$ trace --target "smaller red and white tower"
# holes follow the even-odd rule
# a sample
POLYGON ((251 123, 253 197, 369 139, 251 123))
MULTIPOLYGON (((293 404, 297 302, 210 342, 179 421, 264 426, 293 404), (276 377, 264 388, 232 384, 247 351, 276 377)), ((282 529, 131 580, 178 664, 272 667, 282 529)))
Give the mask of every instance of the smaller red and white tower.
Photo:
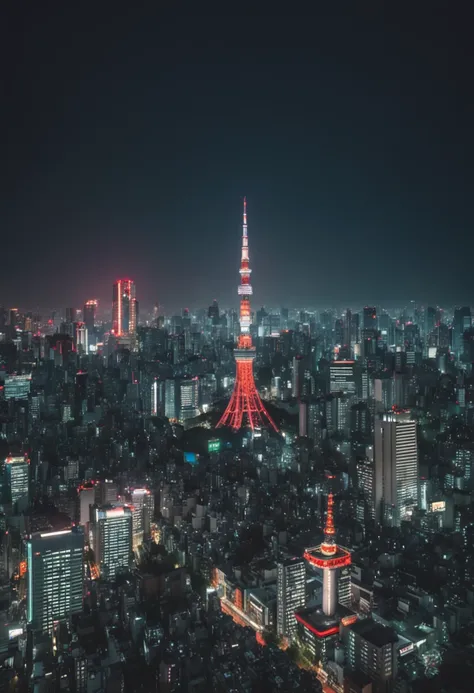
POLYGON ((323 594, 322 611, 327 616, 332 617, 336 614, 337 604, 337 584, 338 570, 351 564, 351 553, 346 549, 337 545, 335 538, 336 532, 334 523, 333 510, 334 501, 332 492, 328 496, 328 502, 326 522, 323 542, 318 546, 306 549, 304 553, 304 558, 313 565, 323 570, 323 594))

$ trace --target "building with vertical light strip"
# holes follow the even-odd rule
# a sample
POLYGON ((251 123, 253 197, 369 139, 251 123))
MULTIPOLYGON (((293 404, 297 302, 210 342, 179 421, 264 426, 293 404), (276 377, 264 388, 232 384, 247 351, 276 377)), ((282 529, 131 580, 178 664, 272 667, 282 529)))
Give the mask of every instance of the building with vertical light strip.
POLYGON ((394 407, 391 412, 383 414, 376 424, 375 433, 375 500, 376 518, 378 522, 392 526, 398 527, 402 521, 411 517, 412 512, 418 501, 418 454, 416 421, 411 418, 409 411, 394 407))
POLYGON ((133 546, 133 517, 131 507, 107 505, 109 506, 94 507, 93 512, 92 542, 98 568, 103 579, 113 581, 120 572, 126 572, 130 565, 133 546))
POLYGON ((135 283, 129 279, 119 279, 114 283, 113 288, 112 328, 115 336, 129 336, 136 334, 138 305, 137 303, 135 283))
POLYGON ((83 606, 83 569, 84 535, 81 528, 74 528, 69 530, 32 534, 27 543, 27 569, 28 579, 27 602, 27 619, 30 630, 42 632, 51 632, 56 622, 67 620, 74 614, 82 612, 83 606))

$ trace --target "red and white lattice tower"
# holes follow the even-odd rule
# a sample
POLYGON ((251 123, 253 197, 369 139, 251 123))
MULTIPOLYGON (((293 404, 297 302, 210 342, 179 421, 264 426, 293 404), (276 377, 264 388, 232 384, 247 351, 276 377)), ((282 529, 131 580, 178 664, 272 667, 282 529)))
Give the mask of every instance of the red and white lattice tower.
POLYGON ((242 245, 240 274, 240 284, 238 288, 238 293, 241 298, 240 305, 240 333, 234 353, 236 364, 236 378, 232 396, 226 409, 216 427, 227 426, 236 431, 245 426, 250 426, 251 430, 261 427, 269 426, 278 432, 277 427, 267 412, 256 389, 253 372, 253 364, 256 353, 250 333, 251 316, 250 303, 252 288, 250 281, 249 255, 247 225, 246 197, 244 200, 242 245))

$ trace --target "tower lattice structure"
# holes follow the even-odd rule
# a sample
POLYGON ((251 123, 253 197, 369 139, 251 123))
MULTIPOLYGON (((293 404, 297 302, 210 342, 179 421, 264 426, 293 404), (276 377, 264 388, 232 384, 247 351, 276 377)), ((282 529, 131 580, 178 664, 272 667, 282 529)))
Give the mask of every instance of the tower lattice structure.
POLYGON ((236 365, 236 378, 233 393, 228 405, 216 427, 227 426, 237 431, 244 426, 248 426, 252 429, 268 426, 278 432, 278 429, 266 410, 256 388, 253 371, 253 364, 256 354, 256 350, 252 343, 250 331, 251 318, 250 297, 253 293, 250 281, 249 253, 247 223, 247 211, 246 198, 244 198, 242 245, 240 271, 240 284, 238 288, 238 293, 240 297, 240 333, 234 353, 236 365))

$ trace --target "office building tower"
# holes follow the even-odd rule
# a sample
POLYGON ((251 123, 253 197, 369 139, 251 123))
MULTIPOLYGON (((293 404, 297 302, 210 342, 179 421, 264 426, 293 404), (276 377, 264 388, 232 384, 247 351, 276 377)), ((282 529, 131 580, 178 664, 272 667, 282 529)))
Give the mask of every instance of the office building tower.
POLYGON ((131 280, 127 279, 121 279, 116 281, 113 287, 112 328, 115 335, 120 336, 134 335, 136 331, 138 306, 137 304, 135 283, 131 280))
POLYGON ((369 307, 364 307, 363 314, 363 318, 361 340, 361 354, 364 359, 371 358, 375 353, 377 341, 377 316, 375 307, 369 307))
POLYGON ((178 416, 176 398, 177 400, 176 391, 177 389, 176 384, 176 380, 171 378, 167 378, 165 382, 164 393, 164 411, 165 417, 172 421, 176 421, 178 416))
POLYGON ((470 307, 465 306, 455 309, 452 327, 452 348, 455 355, 458 359, 462 355, 464 346, 464 332, 470 328, 472 320, 470 307))
POLYGON ((375 468, 373 456, 373 447, 367 447, 367 456, 359 459, 356 464, 357 484, 358 490, 362 493, 367 511, 367 517, 362 518, 364 522, 366 519, 375 520, 375 468))
POLYGON ((105 580, 113 581, 119 573, 129 570, 132 554, 133 519, 131 508, 124 506, 94 506, 92 514, 92 531, 93 549, 95 553, 96 561, 101 577, 105 580))
POLYGON ((418 458, 416 422, 410 418, 410 411, 394 408, 391 412, 383 414, 376 423, 375 430, 375 509, 377 521, 392 526, 400 526, 401 521, 409 519, 418 500, 418 458))
POLYGON ((218 325, 220 316, 218 303, 216 299, 215 298, 211 306, 209 306, 208 311, 208 317, 212 322, 213 325, 218 325))
POLYGON ((337 430, 347 433, 350 429, 351 421, 351 408, 357 398, 356 374, 355 372, 356 366, 355 361, 350 360, 342 361, 332 361, 329 370, 329 390, 331 394, 336 395, 333 401, 335 410, 334 414, 337 430))
POLYGON ((371 306, 366 306, 363 310, 363 330, 373 332, 377 329, 377 319, 376 308, 371 306))
POLYGON ((186 379, 180 381, 179 390, 180 403, 179 404, 179 419, 181 423, 189 419, 195 418, 199 413, 199 380, 197 376, 192 378, 186 379))
POLYGON ((14 512, 20 512, 26 510, 28 505, 29 493, 29 481, 30 461, 26 455, 24 456, 10 456, 5 459, 3 474, 3 498, 4 502, 11 505, 14 512))
POLYGON ((343 345, 350 347, 353 341, 353 316, 351 310, 347 309, 344 316, 343 325, 343 345))
POLYGON ((351 607, 351 566, 346 566, 339 569, 339 572, 337 582, 337 599, 338 603, 346 607, 351 607))
POLYGON ((306 401, 300 400, 299 405, 299 437, 306 437, 308 434, 308 402, 306 401))
POLYGON ((343 392, 347 394, 355 396, 357 388, 356 385, 356 363, 352 360, 331 361, 329 371, 330 385, 329 390, 331 393, 338 392, 343 392))
POLYGON ((295 611, 304 607, 306 603, 306 562, 302 559, 297 557, 282 561, 277 564, 277 632, 279 636, 291 639, 296 631, 297 623, 294 615, 295 611))
POLYGON ((90 520, 91 506, 94 506, 96 502, 96 486, 92 483, 87 484, 82 484, 78 489, 78 510, 77 517, 79 524, 86 528, 87 528, 90 520))
POLYGON ((27 543, 27 582, 28 586, 27 597, 27 619, 29 627, 34 631, 51 632, 54 624, 59 621, 68 620, 72 615, 83 612, 83 569, 84 535, 80 527, 67 530, 32 534, 27 543))
POLYGON ((397 662, 398 654, 397 650, 398 636, 394 630, 370 619, 362 619, 349 626, 347 637, 348 641, 348 657, 350 668, 355 671, 365 674, 371 678, 373 693, 391 693, 397 673, 397 662))
POLYGON ((31 381, 31 375, 6 375, 4 381, 4 396, 5 400, 13 399, 16 400, 27 400, 30 393, 31 381))
POLYGON ((135 488, 130 493, 130 498, 132 517, 132 525, 133 539, 132 537, 133 550, 137 549, 149 535, 150 531, 150 525, 153 518, 154 510, 154 498, 152 493, 146 488, 135 488))
POLYGON ((298 399, 305 397, 311 394, 310 389, 310 367, 309 359, 303 357, 299 355, 294 357, 292 367, 293 372, 292 377, 292 396, 298 399))
POLYGON ((78 322, 74 324, 74 331, 75 341, 77 352, 81 355, 87 355, 89 347, 88 338, 88 329, 84 322, 78 322))
POLYGON ((83 321, 88 331, 92 333, 94 329, 96 321, 96 317, 98 305, 98 301, 96 299, 92 299, 85 302, 83 309, 83 321))
POLYGON ((241 298, 240 305, 240 333, 234 353, 236 364, 236 376, 233 394, 225 411, 218 423, 218 427, 227 426, 236 431, 245 426, 249 426, 252 429, 268 426, 277 432, 277 427, 267 412, 256 389, 253 371, 253 365, 256 355, 256 350, 252 343, 252 337, 250 333, 251 317, 250 297, 253 292, 250 282, 249 251, 248 243, 246 199, 244 198, 243 224, 240 275, 240 284, 238 288, 238 293, 241 298))
POLYGON ((74 308, 69 307, 65 309, 65 322, 68 324, 73 324, 76 320, 76 314, 77 312, 75 308, 74 308))
POLYGON ((114 481, 105 479, 105 480, 100 482, 99 489, 99 496, 101 505, 105 505, 114 504, 117 500, 118 493, 117 490, 117 485, 114 481))
POLYGON ((20 322, 20 314, 18 308, 11 308, 9 311, 9 325, 14 329, 15 329, 19 326, 20 322))

